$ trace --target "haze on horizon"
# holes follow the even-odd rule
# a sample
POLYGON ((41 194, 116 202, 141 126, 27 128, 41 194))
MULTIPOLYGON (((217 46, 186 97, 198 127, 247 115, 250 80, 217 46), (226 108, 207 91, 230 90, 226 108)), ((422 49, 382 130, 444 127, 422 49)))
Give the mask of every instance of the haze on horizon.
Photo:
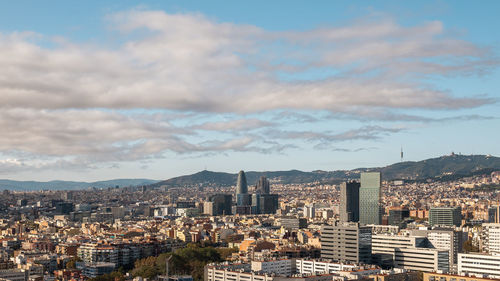
POLYGON ((499 88, 500 78, 499 35, 495 28, 500 25, 497 15, 500 5, 497 1, 485 1, 480 5, 465 1, 424 1, 405 3, 393 1, 349 2, 319 1, 314 4, 290 1, 235 3, 227 1, 149 1, 85 1, 74 3, 55 1, 49 5, 35 1, 18 1, 0 4, 0 178, 19 180, 72 180, 91 181, 118 178, 138 178, 165 179, 206 169, 235 173, 240 170, 331 170, 384 166, 398 161, 401 145, 405 152, 405 160, 421 160, 451 153, 500 155, 499 88))

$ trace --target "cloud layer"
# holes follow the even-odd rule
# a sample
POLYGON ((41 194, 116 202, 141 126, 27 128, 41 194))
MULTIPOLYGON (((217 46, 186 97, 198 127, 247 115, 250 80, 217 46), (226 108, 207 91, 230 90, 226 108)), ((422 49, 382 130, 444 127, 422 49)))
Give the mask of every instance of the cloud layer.
POLYGON ((488 96, 473 95, 460 97, 424 81, 427 76, 482 75, 497 67, 499 62, 490 49, 448 35, 441 22, 436 21, 408 27, 387 19, 353 23, 347 26, 318 28, 304 31, 268 31, 255 26, 221 23, 198 14, 170 14, 160 11, 134 10, 109 15, 110 25, 120 38, 113 46, 71 43, 60 38, 56 40, 28 32, 0 34, 0 128, 3 132, 0 141, 0 153, 6 156, 0 163, 8 172, 20 167, 43 167, 32 161, 48 161, 48 167, 64 160, 88 168, 97 163, 129 161, 161 157, 167 152, 184 153, 200 153, 234 151, 274 152, 297 146, 294 141, 315 142, 317 149, 335 142, 374 139, 403 130, 401 126, 367 126, 336 132, 289 130, 280 127, 291 123, 316 122, 318 118, 303 112, 325 112, 330 118, 430 122, 440 120, 407 114, 406 110, 450 111, 477 107, 497 102, 488 96))

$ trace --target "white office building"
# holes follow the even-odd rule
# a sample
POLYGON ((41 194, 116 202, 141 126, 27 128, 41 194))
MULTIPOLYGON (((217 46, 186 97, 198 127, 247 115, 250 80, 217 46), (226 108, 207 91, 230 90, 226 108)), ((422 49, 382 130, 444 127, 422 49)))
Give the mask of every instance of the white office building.
POLYGON ((300 273, 307 274, 316 274, 333 273, 341 271, 351 271, 358 268, 356 265, 352 264, 334 263, 336 262, 320 261, 312 260, 296 259, 295 262, 296 271, 300 273))
POLYGON ((290 259, 281 259, 279 260, 257 261, 251 261, 251 270, 255 272, 265 273, 270 274, 274 273, 274 274, 290 276, 295 270, 295 263, 290 259))
POLYGON ((427 237, 413 236, 394 235, 388 234, 378 234, 376 235, 372 235, 372 249, 373 263, 386 266, 393 266, 395 257, 395 249, 414 248, 427 246, 427 237))
POLYGON ((458 253, 458 274, 467 274, 480 277, 496 278, 500 278, 500 255, 474 254, 458 253))
POLYGON ((396 248, 394 254, 394 267, 399 268, 410 270, 416 270, 426 272, 434 272, 438 271, 443 272, 448 272, 450 268, 449 259, 449 251, 447 250, 436 249, 418 248, 396 248))

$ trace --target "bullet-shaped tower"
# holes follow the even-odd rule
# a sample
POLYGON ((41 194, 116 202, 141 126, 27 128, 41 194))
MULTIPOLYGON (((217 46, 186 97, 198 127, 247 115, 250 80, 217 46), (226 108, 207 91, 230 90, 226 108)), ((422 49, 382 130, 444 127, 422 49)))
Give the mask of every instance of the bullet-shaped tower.
POLYGON ((248 189, 247 182, 245 174, 243 170, 241 170, 238 175, 236 190, 236 194, 246 194, 248 193, 248 189))

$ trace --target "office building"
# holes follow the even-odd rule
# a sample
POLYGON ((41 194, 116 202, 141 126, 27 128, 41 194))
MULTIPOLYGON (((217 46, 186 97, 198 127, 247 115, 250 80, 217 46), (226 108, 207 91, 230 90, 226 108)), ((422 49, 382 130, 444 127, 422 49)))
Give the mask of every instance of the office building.
POLYGON ((209 201, 212 203, 212 215, 216 216, 219 215, 230 215, 231 213, 232 201, 232 195, 230 194, 217 194, 211 196, 209 201))
POLYGON ((458 253, 458 274, 467 274, 471 276, 485 277, 492 278, 500 278, 500 255, 474 254, 458 253))
POLYGON ((248 187, 246 177, 244 171, 240 171, 238 174, 237 182, 236 187, 236 205, 239 206, 250 206, 252 203, 252 198, 250 194, 248 194, 248 187))
POLYGON ((335 225, 329 226, 323 226, 321 229, 321 257, 341 262, 362 263, 371 263, 371 247, 372 231, 371 227, 366 226, 362 226, 358 223, 337 222, 335 225))
POLYGON ((462 217, 461 216, 461 207, 435 207, 430 209, 429 218, 429 222, 432 226, 436 225, 441 226, 460 226, 462 217))
POLYGON ((409 217, 409 209, 401 207, 394 207, 389 209, 388 224, 390 225, 394 225, 402 227, 405 227, 406 223, 405 224, 405 219, 409 217))
POLYGON ((244 171, 241 170, 238 174, 236 189, 236 194, 246 194, 248 193, 248 189, 246 177, 244 171))
POLYGON ((360 183, 358 182, 352 181, 350 182, 343 182, 340 187, 340 207, 339 209, 340 221, 347 222, 359 222, 359 193, 360 183))
POLYGON ((270 193, 270 184, 266 177, 265 176, 261 176, 258 181, 256 185, 255 193, 268 194, 270 193))
POLYGON ((394 267, 399 268, 410 270, 414 270, 426 272, 434 272, 439 271, 444 272, 448 272, 450 268, 449 261, 449 251, 441 249, 415 248, 395 248, 394 251, 394 267))
POLYGON ((363 224, 381 224, 381 211, 380 207, 381 189, 381 174, 378 172, 371 172, 367 173, 361 173, 361 180, 359 192, 359 222, 363 224))
POLYGON ((348 264, 336 262, 332 262, 320 260, 315 260, 295 259, 295 265, 296 271, 305 274, 323 274, 325 273, 329 274, 334 273, 341 271, 352 271, 358 268, 353 264, 348 264))
POLYGON ((412 248, 424 248, 428 246, 427 238, 420 236, 405 236, 401 235, 381 234, 372 235, 372 253, 373 263, 388 268, 394 266, 395 254, 395 249, 412 248))
POLYGON ((253 195, 258 195, 257 197, 260 202, 258 205, 257 214, 275 214, 279 206, 278 198, 278 194, 255 194, 253 195))
POLYGON ((409 232, 413 235, 425 236, 428 240, 429 248, 444 249, 449 250, 450 266, 456 265, 457 261, 457 254, 462 251, 462 246, 464 242, 463 232, 455 230, 451 228, 435 228, 431 230, 412 230, 409 232))

